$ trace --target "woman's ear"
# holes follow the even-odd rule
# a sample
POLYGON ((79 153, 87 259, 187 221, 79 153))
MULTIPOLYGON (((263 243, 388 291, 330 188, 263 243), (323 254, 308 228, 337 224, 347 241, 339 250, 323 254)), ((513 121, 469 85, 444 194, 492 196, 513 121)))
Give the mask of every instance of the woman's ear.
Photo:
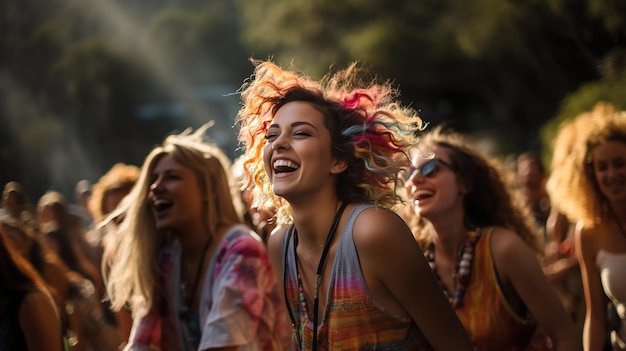
POLYGON ((332 174, 339 174, 343 172, 347 168, 347 164, 345 161, 341 160, 336 160, 332 166, 330 172, 332 174))
POLYGON ((459 192, 463 195, 464 195, 470 192, 472 188, 472 184, 470 184, 470 182, 466 180, 459 180, 459 192))

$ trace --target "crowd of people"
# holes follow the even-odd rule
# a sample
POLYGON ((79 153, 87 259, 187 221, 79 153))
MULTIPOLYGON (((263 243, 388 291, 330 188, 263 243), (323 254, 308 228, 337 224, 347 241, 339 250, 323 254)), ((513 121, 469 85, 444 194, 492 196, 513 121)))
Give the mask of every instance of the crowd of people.
POLYGON ((243 154, 233 162, 206 134, 211 124, 167 136, 147 154, 142 165, 114 164, 97 182, 79 181, 73 199, 50 190, 31 203, 20 180, 4 184, 0 213, 0 350, 583 350, 587 351, 626 350, 626 114, 605 103, 560 125, 548 167, 534 150, 517 155, 508 163, 477 148, 467 136, 448 128, 424 124, 415 110, 401 104, 392 83, 371 77, 356 63, 316 81, 293 69, 285 69, 269 61, 253 61, 256 70, 240 89, 242 104, 236 118, 243 154))

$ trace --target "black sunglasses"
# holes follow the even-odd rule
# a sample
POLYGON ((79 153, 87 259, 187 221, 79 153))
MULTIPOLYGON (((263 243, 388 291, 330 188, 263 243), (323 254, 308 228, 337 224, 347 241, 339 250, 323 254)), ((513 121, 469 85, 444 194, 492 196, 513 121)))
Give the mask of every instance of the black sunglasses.
POLYGON ((431 178, 435 176, 439 170, 438 165, 440 163, 455 173, 455 167, 451 164, 439 158, 434 158, 422 164, 419 168, 411 164, 407 173, 406 179, 411 178, 416 171, 420 173, 423 177, 431 178))

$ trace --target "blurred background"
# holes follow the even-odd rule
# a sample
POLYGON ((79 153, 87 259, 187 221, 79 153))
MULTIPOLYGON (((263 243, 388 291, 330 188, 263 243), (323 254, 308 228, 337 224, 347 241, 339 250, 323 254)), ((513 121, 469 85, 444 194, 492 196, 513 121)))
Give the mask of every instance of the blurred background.
POLYGON ((214 120, 210 135, 233 159, 239 154, 234 118, 239 107, 238 89, 254 69, 249 58, 271 58, 285 68, 291 64, 315 78, 357 60, 397 86, 403 103, 413 106, 431 126, 445 123, 482 141, 493 155, 506 156, 533 149, 549 155, 552 137, 559 122, 588 110, 599 100, 612 102, 619 109, 626 109, 626 0, 399 0, 393 1, 347 0, 0 0, 0 183, 18 179, 34 201, 47 190, 57 190, 72 198, 74 186, 81 178, 95 182, 116 162, 140 165, 152 146, 162 141, 166 134, 214 120))

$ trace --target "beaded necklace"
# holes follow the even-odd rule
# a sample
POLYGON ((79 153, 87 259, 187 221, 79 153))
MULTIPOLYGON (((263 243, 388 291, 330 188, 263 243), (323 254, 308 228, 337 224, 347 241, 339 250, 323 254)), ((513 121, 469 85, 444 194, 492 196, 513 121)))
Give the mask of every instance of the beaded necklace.
POLYGON ((454 274, 453 275, 454 283, 456 286, 456 292, 451 296, 441 278, 437 272, 435 261, 435 248, 434 243, 430 243, 424 253, 426 258, 438 281, 444 293, 452 305, 455 309, 463 307, 463 299, 471 278, 471 271, 474 255, 474 250, 477 243, 481 236, 481 230, 477 229, 473 232, 469 232, 465 241, 458 251, 454 274))

